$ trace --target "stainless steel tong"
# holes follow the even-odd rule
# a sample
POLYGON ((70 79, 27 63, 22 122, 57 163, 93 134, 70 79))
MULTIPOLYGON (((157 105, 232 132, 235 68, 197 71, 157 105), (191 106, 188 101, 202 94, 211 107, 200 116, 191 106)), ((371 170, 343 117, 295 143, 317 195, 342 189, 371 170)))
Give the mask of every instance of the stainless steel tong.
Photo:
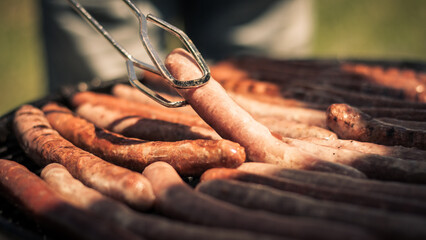
POLYGON ((210 78, 210 71, 205 61, 195 46, 189 38, 183 31, 161 19, 149 14, 146 16, 129 0, 123 0, 135 14, 139 22, 139 34, 144 47, 155 66, 143 62, 135 58, 129 53, 117 42, 113 38, 104 28, 77 0, 68 0, 78 13, 85 19, 101 34, 117 49, 126 60, 129 82, 135 87, 147 95, 151 98, 164 106, 173 108, 183 106, 187 104, 186 101, 180 101, 172 102, 166 99, 143 84, 138 80, 134 68, 135 66, 159 75, 168 80, 168 83, 175 88, 195 88, 204 85, 210 78), (185 81, 179 81, 173 77, 167 69, 157 52, 153 47, 149 39, 147 25, 147 20, 152 22, 158 26, 178 37, 180 40, 194 57, 203 74, 201 78, 185 81))

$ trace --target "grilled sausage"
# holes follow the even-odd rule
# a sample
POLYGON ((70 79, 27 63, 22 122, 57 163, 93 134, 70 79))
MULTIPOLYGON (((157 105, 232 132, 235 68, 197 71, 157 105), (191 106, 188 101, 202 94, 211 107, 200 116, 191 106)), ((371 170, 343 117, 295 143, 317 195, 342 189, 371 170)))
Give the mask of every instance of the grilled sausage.
POLYGON ((426 110, 424 109, 402 108, 393 108, 373 107, 359 107, 360 110, 373 117, 378 118, 384 118, 382 117, 390 118, 394 118, 403 120, 416 121, 424 121, 426 118, 426 110))
POLYGON ((350 90, 338 89, 332 86, 327 86, 316 84, 311 84, 304 86, 298 86, 305 91, 321 92, 336 99, 336 102, 337 103, 343 103, 352 104, 355 106, 364 106, 383 107, 406 108, 422 109, 426 109, 426 103, 414 102, 391 98, 387 96, 378 95, 374 95, 363 93, 355 92, 350 90), (341 99, 341 101, 337 100, 337 99, 341 99))
POLYGON ((288 107, 280 105, 260 102, 243 96, 244 95, 237 95, 233 94, 235 95, 231 95, 233 99, 238 104, 245 110, 254 116, 254 118, 261 117, 275 117, 280 119, 302 123, 320 127, 325 128, 326 124, 325 120, 326 120, 325 112, 323 111, 313 109, 309 109, 298 107, 288 107))
POLYGON ((89 103, 81 104, 76 110, 76 113, 86 119, 92 122, 97 126, 126 136, 155 141, 175 141, 201 139, 212 139, 217 140, 221 138, 214 130, 202 127, 192 126, 169 122, 162 120, 145 118, 134 114, 124 112, 119 109, 110 109, 100 105, 93 105, 89 103))
POLYGON ((283 217, 258 211, 249 211, 215 199, 195 191, 185 184, 171 166, 163 162, 157 162, 148 166, 143 173, 151 182, 156 196, 156 206, 161 213, 170 217, 209 226, 237 229, 244 229, 250 231, 271 234, 283 237, 294 237, 300 239, 338 239, 343 237, 348 238, 372 238, 360 229, 336 223, 332 223, 310 219, 293 217, 283 217))
POLYGON ((337 139, 337 135, 334 133, 324 128, 307 124, 291 121, 281 119, 274 117, 255 117, 256 120, 268 127, 271 131, 284 137, 300 139, 298 138, 314 137, 324 139, 337 139))
POLYGON ((90 239, 94 240, 99 239, 140 239, 131 233, 85 211, 76 208, 70 205, 62 198, 53 191, 43 180, 23 166, 15 162, 7 160, 0 159, 0 186, 4 193, 13 203, 17 203, 28 213, 41 223, 46 229, 63 238, 72 239, 90 239))
MULTIPOLYGON (((240 107, 227 95, 225 91, 213 78, 208 83, 201 87, 193 89, 178 89, 179 93, 185 98, 198 114, 224 138, 237 142, 245 148, 248 159, 252 161, 265 162, 277 164, 290 168, 309 169, 327 168, 345 172, 355 176, 362 176, 352 169, 344 168, 343 166, 323 161, 313 156, 288 145, 275 138, 265 126, 254 120, 252 116, 250 115, 240 107)), ((167 58, 165 62, 170 72, 179 80, 185 80, 196 79, 202 75, 192 57, 188 53, 181 49, 176 49, 167 58)))
POLYGON ((319 145, 302 140, 282 137, 281 140, 290 145, 308 152, 322 159, 332 162, 348 165, 357 169, 366 174, 370 178, 385 180, 395 180, 409 182, 426 183, 426 162, 422 161, 413 161, 367 153, 363 153, 356 150, 352 150, 340 148, 335 148, 327 146, 319 145))
POLYGON ((260 184, 269 186, 281 190, 298 193, 320 199, 356 204, 358 205, 377 208, 388 209, 394 211, 404 212, 418 214, 426 214, 426 206, 424 206, 423 202, 409 199, 393 198, 389 196, 385 196, 380 194, 373 194, 370 192, 364 192, 332 188, 334 187, 319 186, 289 179, 273 177, 264 175, 255 174, 235 169, 216 168, 207 170, 201 177, 201 181, 206 181, 214 179, 228 179, 260 184))
POLYGON ((177 112, 176 113, 173 109, 169 109, 158 105, 152 105, 135 102, 105 94, 103 94, 92 92, 81 92, 72 96, 70 100, 74 107, 78 107, 86 103, 89 103, 94 106, 102 106, 108 109, 114 110, 118 110, 121 112, 131 116, 139 116, 145 118, 152 119, 156 119, 169 122, 181 124, 189 126, 196 126, 210 128, 202 119, 195 115, 191 116, 177 112))
POLYGON ((408 184, 393 182, 387 182, 363 179, 357 179, 334 174, 300 170, 286 169, 275 165, 262 163, 244 163, 236 169, 252 173, 274 177, 278 177, 295 181, 314 185, 320 187, 328 187, 336 189, 359 191, 383 194, 398 198, 403 198, 420 201, 426 201, 426 187, 420 185, 408 184))
POLYGON ((112 164, 76 147, 59 135, 57 131, 53 130, 42 111, 30 105, 24 105, 15 112, 14 125, 15 134, 22 148, 26 153, 30 157, 40 166, 44 166, 49 163, 56 162, 62 164, 70 171, 72 175, 80 180, 85 184, 98 190, 107 195, 125 202, 134 207, 143 210, 149 209, 152 205, 155 197, 150 184, 145 177, 140 174, 112 164))
POLYGON ((63 137, 79 147, 115 164, 129 168, 136 171, 141 171, 149 164, 156 161, 164 161, 169 163, 182 175, 199 175, 206 170, 215 166, 230 167, 236 167, 245 161, 245 153, 243 148, 236 143, 226 140, 190 140, 174 142, 149 142, 137 139, 125 137, 96 127, 91 123, 73 114, 69 109, 60 106, 55 103, 51 103, 44 106, 43 110, 52 127, 60 133, 63 137))
POLYGON ((408 160, 422 161, 426 161, 426 151, 420 150, 416 148, 411 148, 400 146, 388 146, 377 144, 365 142, 361 142, 353 140, 331 139, 323 139, 317 138, 310 137, 304 138, 302 140, 320 145, 327 146, 340 149, 340 148, 345 149, 355 150, 360 152, 380 155, 403 159, 408 160))
POLYGON ((358 109, 345 104, 332 104, 327 110, 327 126, 337 134, 340 138, 347 139, 351 139, 360 141, 371 142, 386 145, 400 145, 408 147, 414 147, 422 149, 426 149, 426 131, 409 129, 401 126, 385 123, 374 118, 362 112, 358 109))
MULTIPOLYGON (((111 91, 114 96, 132 101, 138 102, 146 104, 158 106, 158 103, 153 100, 145 94, 135 88, 128 85, 122 84, 117 84, 113 86, 112 91, 111 91)), ((186 107, 174 108, 172 109, 173 111, 183 113, 185 114, 196 115, 196 114, 190 106, 184 106, 186 107)), ((173 95, 165 93, 160 93, 163 97, 171 101, 181 101, 182 99, 173 95)))
POLYGON ((92 212, 143 237, 150 239, 163 240, 175 239, 186 240, 198 239, 213 240, 243 240, 248 239, 252 240, 259 239, 276 239, 275 237, 241 231, 213 228, 179 222, 150 214, 145 214, 134 211, 119 202, 105 196, 93 189, 86 187, 79 181, 71 176, 69 172, 60 164, 52 163, 45 167, 41 173, 41 177, 47 182, 52 189, 64 196, 66 200, 75 206, 92 212))
POLYGON ((218 180, 206 181, 198 184, 196 190, 235 205, 250 209, 266 211, 287 216, 300 216, 331 220, 342 222, 359 226, 374 232, 386 239, 417 239, 426 237, 425 220, 421 218, 411 215, 390 213, 380 210, 339 203, 317 200, 302 195, 284 191, 280 191, 263 185, 246 183, 229 180, 218 180))
POLYGON ((392 118, 376 118, 377 120, 385 123, 403 127, 409 129, 422 131, 426 131, 426 122, 424 121, 420 121, 404 120, 392 118))
POLYGON ((425 83, 418 78, 413 70, 403 70, 395 68, 390 68, 385 70, 383 67, 377 66, 370 66, 363 64, 346 64, 341 67, 346 72, 356 74, 363 77, 367 78, 371 82, 384 86, 403 91, 404 95, 409 99, 415 101, 422 102, 426 102, 425 94, 426 94, 425 90, 426 88, 425 83))

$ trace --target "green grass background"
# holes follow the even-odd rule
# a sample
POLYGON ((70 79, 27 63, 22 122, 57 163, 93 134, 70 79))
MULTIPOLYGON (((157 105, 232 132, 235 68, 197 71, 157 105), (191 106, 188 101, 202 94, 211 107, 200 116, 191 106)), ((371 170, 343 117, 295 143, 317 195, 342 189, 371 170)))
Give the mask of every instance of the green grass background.
MULTIPOLYGON (((330 58, 388 59, 401 60, 426 61, 426 1, 421 0, 318 0, 314 2, 315 33, 313 39, 313 49, 311 57, 330 58)), ((33 0, 1 0, 0 5, 0 116, 23 103, 42 97, 46 94, 46 87, 40 29, 40 18, 38 6, 39 1, 33 0)))

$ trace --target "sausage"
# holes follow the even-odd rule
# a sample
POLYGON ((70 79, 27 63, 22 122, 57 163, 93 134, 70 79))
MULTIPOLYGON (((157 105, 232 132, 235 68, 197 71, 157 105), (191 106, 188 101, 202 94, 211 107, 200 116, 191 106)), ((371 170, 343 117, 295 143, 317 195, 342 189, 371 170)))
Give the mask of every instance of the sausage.
POLYGON ((282 137, 281 140, 290 145, 296 147, 327 161, 334 162, 351 166, 366 174, 370 178, 385 180, 395 180, 409 182, 426 183, 426 162, 422 161, 413 161, 367 153, 363 153, 356 150, 352 150, 340 148, 335 148, 327 146, 319 145, 305 141, 296 139, 282 137))
POLYGON ((72 239, 140 239, 131 233, 83 210, 78 209, 70 205, 62 198, 58 195, 42 180, 36 175, 23 166, 13 161, 0 159, 0 186, 3 192, 13 203, 17 203, 29 214, 34 217, 47 230, 63 238, 72 239))
POLYGON ((213 130, 209 128, 194 126, 190 126, 182 124, 169 122, 162 120, 145 118, 129 113, 124 112, 119 109, 110 109, 100 105, 93 105, 89 103, 81 104, 76 110, 76 113, 86 119, 92 122, 97 126, 121 134, 125 136, 138 138, 146 140, 159 141, 174 141, 200 139, 209 139, 218 140, 222 138, 213 130))
POLYGON ((281 119, 274 117, 255 117, 256 120, 263 124, 267 127, 273 132, 279 134, 284 137, 293 138, 300 138, 313 137, 325 139, 337 139, 337 135, 334 133, 324 128, 307 124, 295 122, 296 121, 290 121, 281 119))
POLYGON ((426 122, 424 121, 418 121, 404 120, 392 118, 376 118, 377 120, 385 123, 403 127, 409 129, 424 131, 426 131, 426 122))
POLYGON ((374 95, 363 93, 355 92, 350 90, 338 89, 332 86, 327 86, 316 84, 309 84, 311 85, 302 86, 301 88, 307 91, 312 91, 325 93, 325 94, 334 98, 342 99, 343 103, 352 104, 355 106, 365 106, 386 107, 405 108, 426 109, 426 103, 413 102, 396 99, 385 96, 378 95, 374 95))
POLYGON ((295 181, 314 185, 320 187, 329 187, 337 190, 339 189, 355 191, 359 191, 375 193, 388 195, 392 197, 403 198, 419 201, 426 201, 426 187, 421 185, 417 185, 392 182, 374 181, 376 180, 357 179, 334 174, 309 171, 289 169, 286 169, 275 165, 262 163, 244 163, 236 169, 256 174, 282 178, 295 181))
POLYGON ((379 66, 370 66, 363 64, 346 64, 341 67, 346 72, 356 74, 364 77, 369 79, 369 81, 373 82, 380 85, 389 87, 394 89, 398 89, 402 90, 407 97, 412 100, 420 102, 426 102, 425 93, 424 89, 426 89, 425 83, 418 78, 413 70, 402 70, 395 68, 390 68, 386 70, 379 66))
POLYGON ((51 126, 62 135, 66 139, 75 145, 104 159, 115 164, 129 168, 135 171, 141 171, 149 164, 156 161, 164 161, 169 163, 182 175, 199 175, 206 170, 213 167, 236 167, 245 161, 245 153, 243 148, 239 144, 226 140, 190 140, 174 142, 149 142, 137 139, 125 137, 94 126, 93 124, 79 117, 73 115, 70 110, 55 103, 49 103, 42 108, 51 126))
POLYGON ((321 104, 323 103, 308 101, 310 102, 297 100, 296 99, 286 98, 283 96, 275 96, 263 95, 248 93, 238 93, 228 92, 228 93, 234 100, 238 102, 239 98, 235 96, 243 96, 240 98, 242 102, 246 99, 250 99, 255 101, 254 104, 257 102, 265 103, 275 105, 283 106, 287 107, 308 108, 320 110, 324 111, 329 105, 330 104, 321 104))
POLYGON ((101 159, 75 146, 60 136, 58 132, 52 129, 45 116, 41 110, 29 105, 24 105, 16 111, 13 122, 15 134, 22 148, 29 157, 40 166, 44 166, 50 163, 55 162, 62 164, 69 170, 72 175, 80 180, 85 184, 98 190, 107 195, 125 202, 134 207, 143 210, 151 208, 155 198, 150 184, 148 180, 140 174, 112 164, 101 159))
POLYGON ((296 216, 310 217, 335 221, 356 225, 364 228, 376 233, 384 239, 417 239, 426 237, 426 230, 424 227, 426 222, 423 218, 402 214, 396 214, 374 209, 332 202, 317 200, 297 194, 285 191, 281 191, 265 186, 229 180, 216 179, 198 184, 196 190, 208 195, 235 205, 250 209, 267 211, 277 214, 296 216))
MULTIPOLYGON (((269 120, 264 123, 268 128, 273 128, 266 123, 272 122, 272 118, 279 118, 280 121, 284 121, 285 126, 285 127, 291 127, 291 125, 285 123, 287 121, 294 121, 294 124, 304 124, 299 122, 312 123, 325 127, 325 112, 320 111, 301 109, 302 107, 327 109, 328 105, 318 105, 299 102, 295 100, 285 99, 276 97, 272 97, 264 95, 246 94, 237 94, 229 92, 230 97, 241 106, 246 106, 245 109, 253 115, 255 119, 261 119, 266 118, 269 120), (275 109, 269 111, 269 104, 271 104, 275 109), (268 108, 261 108, 266 105, 268 108), (289 114, 290 111, 294 114, 289 114), (280 105, 282 107, 276 107, 280 105)), ((122 84, 116 84, 112 89, 112 94, 118 97, 133 101, 149 104, 158 104, 146 95, 134 88, 130 86, 122 84)), ((196 112, 189 106, 172 109, 175 111, 180 112, 185 114, 196 115, 196 112)), ((317 133, 319 137, 326 137, 324 136, 332 133, 330 132, 326 133, 325 130, 318 129, 311 131, 311 134, 317 133)), ((163 93, 162 96, 173 101, 177 101, 181 99, 169 94, 163 93)), ((279 124, 270 123, 274 126, 279 124)))
POLYGON ((147 167, 143 173, 151 182, 156 196, 156 207, 161 213, 170 217, 203 225, 235 229, 242 229, 250 231, 271 234, 283 237, 294 237, 300 239, 338 239, 343 237, 356 239, 361 238, 373 238, 360 229, 338 223, 331 223, 324 221, 319 221, 311 219, 294 217, 281 217, 263 212, 245 210, 195 191, 183 182, 173 168, 165 162, 155 162, 147 167))
POLYGON ((201 177, 201 182, 216 179, 227 179, 260 184, 272 187, 280 190, 294 192, 319 199, 340 202, 349 203, 362 206, 386 209, 393 211, 410 213, 415 214, 426 214, 426 207, 422 202, 414 200, 390 197, 379 194, 373 194, 370 192, 365 192, 348 190, 316 185, 293 180, 250 173, 236 169, 215 168, 205 171, 201 177))
POLYGON ((251 114, 254 118, 261 117, 277 117, 284 120, 294 121, 319 127, 326 128, 326 116, 324 111, 317 110, 313 109, 309 109, 298 107, 288 107, 280 105, 274 104, 265 103, 248 98, 241 95, 237 95, 233 94, 235 95, 231 95, 233 100, 245 110, 251 114))
POLYGON ((364 84, 386 87, 393 92, 399 91, 403 93, 404 98, 412 101, 425 102, 425 84, 422 80, 421 73, 417 74, 412 70, 408 69, 399 69, 395 67, 390 67, 386 69, 382 66, 353 63, 323 62, 296 62, 254 57, 244 57, 233 61, 233 64, 241 69, 252 72, 245 76, 255 76, 260 79, 269 81, 282 82, 288 79, 303 79, 303 81, 316 81, 345 83, 364 84))
POLYGON ((213 240, 243 240, 248 239, 252 240, 259 239, 276 239, 275 237, 242 231, 214 228, 180 222, 150 214, 146 214, 134 211, 121 203, 105 196, 93 189, 86 187, 79 181, 71 176, 69 172, 61 165, 56 163, 53 163, 46 166, 41 173, 41 176, 53 190, 62 195, 65 199, 76 207, 90 211, 112 222, 117 225, 129 230, 140 236, 150 239, 163 240, 175 239, 186 240, 198 239, 213 240))
POLYGON ((318 107, 316 104, 308 103, 300 101, 293 99, 286 99, 281 96, 281 91, 276 85, 265 82, 260 81, 253 79, 254 78, 260 79, 254 75, 250 83, 251 84, 245 84, 245 88, 237 87, 239 88, 233 87, 242 82, 249 82, 246 80, 250 79, 249 74, 245 68, 245 70, 237 69, 233 64, 228 61, 223 61, 210 67, 213 78, 221 84, 223 88, 227 90, 229 95, 242 95, 248 98, 257 100, 261 102, 267 103, 271 103, 291 107, 296 107, 323 108, 322 106, 318 107))
POLYGON ((287 98, 296 99, 299 101, 307 102, 312 103, 320 103, 323 105, 327 105, 327 107, 319 110, 326 110, 326 109, 329 105, 337 102, 341 103, 346 102, 341 97, 333 96, 323 92, 311 90, 305 89, 307 88, 295 87, 292 87, 288 88, 282 93, 283 97, 287 98))
POLYGON ((411 148, 400 146, 388 146, 372 143, 355 141, 355 140, 329 139, 323 139, 311 137, 303 138, 302 140, 319 145, 327 146, 340 149, 344 149, 355 150, 360 152, 380 155, 408 160, 422 161, 426 161, 426 151, 420 150, 416 148, 411 148))
MULTIPOLYGON (((336 63, 312 62, 296 63, 289 61, 280 61, 262 58, 253 58, 248 61, 247 57, 234 60, 221 62, 212 68, 212 74, 227 90, 243 92, 241 91, 256 93, 252 90, 259 85, 270 85, 268 89, 274 89, 274 91, 268 93, 268 95, 280 96, 288 93, 288 88, 302 84, 302 86, 326 85, 336 90, 337 95, 342 96, 349 101, 337 101, 340 102, 348 102, 358 107, 361 100, 370 107, 372 103, 377 104, 391 104, 392 99, 377 99, 377 96, 385 96, 389 98, 403 100, 425 102, 424 95, 424 84, 421 80, 421 77, 416 75, 412 70, 404 70, 393 68, 386 70, 377 66, 359 65, 348 63, 344 64, 336 63), (249 86, 242 91, 240 86, 245 84, 246 81, 253 81, 249 86), (368 99, 370 95, 376 95, 371 99, 375 101, 369 103, 368 99), (410 72, 410 74, 404 74, 404 72, 410 72), (256 81, 260 80, 264 82, 256 81)), ((408 102, 396 102, 396 104, 412 104, 408 102)), ((413 103, 414 106, 421 106, 419 104, 413 103)), ((260 92, 260 94, 266 94, 266 92, 260 92)))
MULTIPOLYGON (((225 61, 221 62, 212 68, 212 75, 220 81, 232 81, 236 79, 240 80, 245 79, 258 79, 266 82, 270 84, 275 88, 281 85, 296 82, 301 79, 304 81, 315 82, 322 81, 333 82, 337 81, 336 78, 340 78, 347 77, 339 71, 338 65, 321 62, 311 63, 298 63, 287 61, 278 63, 274 60, 263 58, 264 59, 245 57, 244 58, 234 59, 230 61, 225 61)), ((352 80, 350 77, 348 80, 352 80)))
POLYGON ((373 107, 359 107, 360 110, 365 113, 373 117, 378 118, 386 117, 389 118, 394 118, 403 120, 416 121, 424 121, 426 118, 426 110, 424 109, 401 108, 393 108, 373 107))
MULTIPOLYGON (((357 106, 404 107, 408 107, 425 108, 426 104, 405 101, 403 97, 404 95, 402 91, 376 85, 366 82, 357 82, 349 81, 347 82, 341 79, 338 81, 325 80, 324 82, 320 76, 316 79, 308 79, 302 82, 293 79, 276 83, 276 87, 281 89, 280 93, 275 95, 276 97, 284 95, 285 96, 290 93, 297 93, 288 89, 301 89, 305 92, 314 92, 317 97, 322 96, 326 102, 326 99, 332 99, 338 102, 344 102, 353 104, 357 106)), ((252 82, 252 85, 261 83, 252 82)), ((306 97, 301 99, 308 100, 306 97)), ((237 83, 240 84, 241 80, 237 83)), ((309 95, 304 96, 308 97, 309 95)))
POLYGON ((150 119, 156 119, 174 123, 182 124, 190 126, 196 126, 210 128, 202 119, 197 116, 189 116, 189 115, 176 112, 172 109, 169 109, 158 105, 151 105, 135 102, 105 94, 90 92, 80 92, 72 96, 70 100, 72 105, 77 108, 78 107, 85 103, 89 103, 95 106, 102 106, 108 109, 117 110, 128 115, 134 115, 150 119))
MULTIPOLYGON (((257 99, 263 99, 268 96, 262 96, 256 95, 256 99, 252 97, 248 97, 245 95, 229 93, 232 98, 241 106, 255 117, 255 119, 265 117, 278 117, 284 121, 286 120, 306 123, 325 127, 325 112, 321 111, 300 108, 306 105, 301 106, 294 103, 290 104, 276 99, 274 100, 264 100, 263 102, 258 100, 257 99)), ((136 89, 126 85, 118 84, 113 87, 112 93, 116 96, 130 100, 148 104, 157 104, 151 99, 136 89)), ((185 114, 195 115, 196 114, 192 108, 184 107, 182 108, 172 109, 185 114)), ((178 98, 166 94, 163 96, 176 102, 178 98)))
MULTIPOLYGON (((152 105, 158 106, 158 103, 153 100, 145 94, 135 88, 128 85, 122 84, 117 84, 115 85, 114 85, 111 92, 114 96, 132 101, 152 105)), ((185 106, 183 107, 177 108, 173 108, 173 111, 183 113, 185 114, 196 115, 196 114, 190 106, 185 106)), ((166 93, 160 93, 160 95, 167 99, 171 101, 181 101, 182 99, 176 96, 166 93)))
POLYGON ((426 131, 409 129, 403 127, 382 122, 377 120, 355 108, 345 104, 332 104, 327 110, 327 126, 341 138, 346 139, 351 139, 359 141, 371 142, 386 145, 401 145, 407 147, 415 147, 421 149, 426 149, 426 131))
POLYGON ((351 81, 347 82, 343 81, 337 82, 339 81, 332 82, 328 84, 332 87, 336 89, 340 89, 353 92, 375 96, 385 96, 388 98, 398 100, 408 100, 402 90, 383 86, 373 83, 367 81, 363 81, 355 82, 351 81))
MULTIPOLYGON (((238 143, 245 148, 248 159, 252 161, 273 163, 290 168, 307 169, 318 168, 319 165, 326 169, 329 167, 338 171, 342 171, 355 176, 362 176, 358 172, 348 168, 321 160, 314 156, 301 151, 284 143, 272 135, 270 131, 265 126, 254 120, 252 116, 250 115, 240 107, 227 95, 225 91, 213 78, 209 82, 201 87, 193 89, 178 89, 178 91, 188 102, 199 115, 222 137, 238 143)), ((182 80, 196 79, 202 75, 192 57, 185 51, 181 49, 176 49, 167 57, 165 63, 169 70, 177 79, 182 80)))

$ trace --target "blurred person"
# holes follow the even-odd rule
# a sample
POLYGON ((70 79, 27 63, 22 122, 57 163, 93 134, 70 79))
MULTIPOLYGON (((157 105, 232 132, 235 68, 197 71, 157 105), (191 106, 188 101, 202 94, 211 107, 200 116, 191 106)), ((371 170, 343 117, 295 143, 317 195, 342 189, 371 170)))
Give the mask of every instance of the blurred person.
MULTIPOLYGON (((309 48, 312 31, 312 5, 311 0, 261 0, 241 1, 217 0, 213 1, 179 0, 161 0, 153 1, 133 0, 143 14, 151 13, 184 30, 191 39, 206 60, 217 61, 232 56, 244 54, 259 55, 280 58, 290 58, 306 56, 309 52, 309 48)), ((121 78, 127 75, 125 63, 118 51, 85 21, 78 14, 66 0, 41 0, 43 32, 50 92, 57 91, 62 85, 74 85, 79 82, 87 82, 97 78, 104 81, 121 78)), ((96 20, 98 20, 113 37, 119 43, 132 55, 144 62, 151 63, 140 40, 138 32, 139 26, 136 18, 131 10, 120 0, 78 0, 96 20)), ((148 31, 150 40, 158 51, 164 56, 170 48, 166 32, 153 24, 148 23, 148 31)))

